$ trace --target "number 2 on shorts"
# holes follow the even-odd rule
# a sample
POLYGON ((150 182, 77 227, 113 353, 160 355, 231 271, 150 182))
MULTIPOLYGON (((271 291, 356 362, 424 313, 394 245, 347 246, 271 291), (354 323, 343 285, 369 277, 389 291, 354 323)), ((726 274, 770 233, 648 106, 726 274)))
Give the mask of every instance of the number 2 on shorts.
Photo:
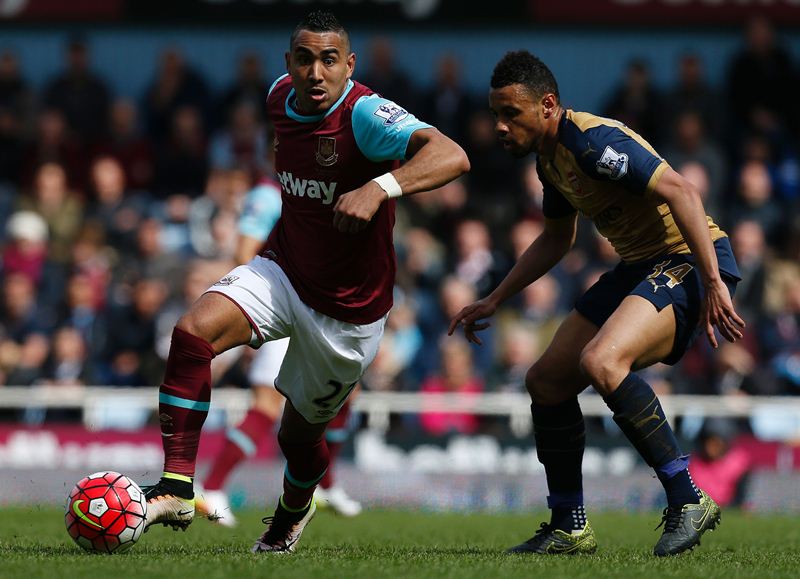
POLYGON ((318 397, 312 400, 313 403, 323 408, 329 408, 332 406, 337 406, 350 394, 357 382, 355 382, 346 387, 342 383, 335 380, 330 380, 326 383, 334 389, 330 394, 322 397, 318 397))

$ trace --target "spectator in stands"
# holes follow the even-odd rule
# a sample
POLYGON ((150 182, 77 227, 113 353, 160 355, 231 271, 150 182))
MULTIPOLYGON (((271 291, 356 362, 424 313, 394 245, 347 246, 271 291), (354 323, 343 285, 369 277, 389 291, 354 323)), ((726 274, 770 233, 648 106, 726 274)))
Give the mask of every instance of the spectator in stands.
POLYGON ((471 160, 471 171, 465 178, 468 185, 470 194, 466 201, 469 213, 487 223, 493 235, 505 234, 520 215, 527 212, 527 200, 524 194, 523 172, 519 163, 504 152, 498 144, 494 130, 494 120, 488 111, 481 109, 473 112, 464 120, 465 128, 464 147, 471 160))
POLYGON ((155 165, 155 179, 152 192, 161 199, 173 195, 183 195, 192 198, 199 196, 203 191, 208 172, 207 146, 202 117, 198 109, 190 106, 182 106, 176 110, 171 120, 171 129, 169 137, 157 150, 155 165))
POLYGON ((709 198, 710 185, 709 174, 705 166, 699 162, 691 160, 676 166, 676 171, 696 187, 701 199, 709 214, 713 216, 724 217, 724 214, 721 208, 721 198, 713 201, 709 198))
POLYGON ((524 219, 514 224, 511 230, 510 237, 510 241, 513 254, 514 260, 518 260, 519 258, 536 238, 543 232, 543 226, 541 222, 530 219, 524 219))
POLYGON ((48 227, 50 243, 50 257, 58 263, 66 263, 70 257, 70 248, 78 233, 82 224, 84 212, 83 198, 69 188, 64 167, 56 163, 46 163, 37 170, 30 196, 21 197, 19 208, 37 213, 44 219, 48 227))
POLYGON ((416 312, 413 304, 405 294, 396 291, 394 305, 387 320, 385 332, 380 344, 376 358, 367 370, 361 381, 366 389, 374 391, 401 390, 408 388, 405 372, 423 345, 423 338, 416 321, 416 312))
POLYGON ((470 219, 462 222, 458 225, 455 234, 455 259, 452 268, 457 278, 475 287, 479 295, 483 295, 495 287, 502 279, 510 267, 506 256, 492 248, 492 241, 486 224, 482 221, 470 219))
POLYGON ((159 278, 141 279, 134 285, 130 303, 116 307, 109 312, 108 324, 110 328, 125 328, 124 332, 115 331, 109 332, 106 345, 106 359, 110 364, 106 369, 108 384, 112 385, 139 386, 156 383, 163 373, 164 363, 153 350, 157 335, 157 321, 158 315, 168 296, 167 284, 159 278))
POLYGON ((126 175, 120 162, 112 156, 101 156, 94 160, 91 169, 91 178, 95 201, 88 206, 87 221, 98 224, 104 228, 108 243, 118 252, 124 256, 130 255, 135 249, 137 230, 147 212, 147 196, 141 193, 137 194, 126 190, 126 175))
POLYGON ((522 303, 520 308, 523 320, 535 325, 536 329, 536 341, 546 347, 550 343, 565 315, 572 307, 572 300, 567 301, 563 299, 564 295, 563 289, 555 276, 549 273, 527 287, 521 293, 522 303))
POLYGON ((229 118, 234 108, 242 104, 249 104, 256 113, 259 125, 265 122, 265 110, 264 102, 270 85, 264 76, 261 60, 256 52, 247 52, 240 57, 238 64, 238 75, 233 84, 223 93, 216 106, 215 121, 215 127, 223 126, 229 118))
POLYGON ((537 173, 537 165, 536 161, 530 161, 525 164, 522 176, 522 180, 524 192, 524 209, 523 213, 527 219, 541 222, 544 220, 543 207, 543 185, 537 173))
POLYGON ((57 329, 53 337, 52 352, 47 368, 46 382, 55 385, 88 385, 97 384, 98 379, 90 362, 88 352, 87 345, 81 332, 74 328, 68 326, 57 329))
POLYGON ((202 127, 207 126, 207 117, 210 95, 206 82, 200 74, 187 64, 181 52, 174 48, 162 52, 160 65, 156 77, 148 88, 144 98, 144 111, 149 136, 159 144, 169 139, 174 130, 175 118, 181 109, 192 109, 197 116, 196 123, 202 127))
POLYGON ((107 334, 110 329, 115 332, 117 328, 109 328, 105 315, 104 302, 97 299, 106 297, 97 295, 97 289, 88 275, 81 272, 75 272, 68 278, 63 299, 58 310, 58 327, 70 327, 80 334, 87 348, 87 354, 93 363, 99 363, 105 352, 107 334))
POLYGON ((398 258, 398 283, 410 291, 417 293, 421 292, 432 298, 436 299, 440 283, 446 272, 446 254, 444 245, 433 235, 429 229, 418 227, 412 227, 397 242, 398 258))
POLYGON ((26 136, 32 133, 35 117, 35 95, 22 75, 20 69, 17 55, 9 51, 4 51, 0 56, 0 109, 7 111, 12 115, 16 122, 20 136, 26 136))
POLYGON ((13 367, 8 374, 6 384, 14 386, 27 386, 41 384, 46 377, 46 365, 51 345, 49 337, 43 333, 31 333, 19 344, 14 344, 16 352, 13 356, 13 367))
POLYGON ((738 310, 745 320, 756 320, 764 305, 764 291, 766 272, 765 264, 768 250, 762 225, 757 221, 749 219, 744 219, 735 224, 731 232, 731 243, 739 268, 741 279, 737 287, 735 299, 738 310))
POLYGON ((611 97, 604 108, 604 115, 622 122, 642 136, 649 142, 657 147, 663 135, 661 129, 661 123, 663 111, 661 95, 651 81, 649 65, 643 60, 635 59, 628 63, 624 79, 620 85, 614 89, 611 97))
POLYGON ((58 163, 65 169, 70 187, 82 190, 86 182, 86 162, 84 149, 69 131, 62 113, 54 109, 46 109, 38 116, 37 132, 33 141, 28 145, 23 156, 22 172, 20 187, 25 189, 33 185, 35 174, 41 165, 49 163, 58 163))
POLYGON ((260 122, 258 109, 263 108, 263 104, 257 106, 246 100, 231 107, 226 125, 212 138, 209 149, 211 169, 231 169, 238 168, 246 170, 255 178, 270 174, 271 170, 267 162, 267 135, 264 127, 260 122))
MULTIPOLYGON (((8 209, 13 203, 13 199, 17 193, 17 188, 21 180, 22 171, 25 149, 25 142, 22 135, 22 129, 18 118, 11 109, 0 106, 0 204, 0 219, 9 213, 8 209)), ((0 230, 3 226, 0 222, 0 230)))
POLYGON ((111 108, 108 136, 97 144, 94 150, 94 157, 112 157, 120 163, 124 170, 127 184, 131 189, 139 191, 148 191, 152 183, 154 171, 154 154, 151 141, 139 131, 136 106, 129 100, 121 99, 114 102, 111 108))
POLYGON ((785 394, 800 395, 800 278, 788 279, 784 287, 784 304, 782 310, 770 316, 766 316, 759 330, 759 341, 764 357, 778 381, 777 393, 785 394))
POLYGON ((119 265, 115 274, 118 285, 117 292, 126 297, 138 280, 148 278, 164 280, 168 285, 170 296, 177 295, 181 286, 185 274, 184 259, 181 255, 165 251, 162 239, 163 233, 163 224, 156 219, 148 218, 142 222, 137 232, 137 239, 136 254, 132 256, 125 262, 119 265))
POLYGON ((726 183, 728 170, 722 149, 712 140, 708 137, 704 120, 700 113, 696 111, 690 110, 678 114, 672 126, 673 134, 671 139, 664 148, 663 154, 673 166, 680 167, 691 161, 700 163, 707 170, 708 182, 707 208, 711 206, 719 207, 726 183))
MULTIPOLYGON (((733 120, 732 127, 739 127, 743 130, 754 130, 770 134, 780 130, 782 125, 788 123, 795 127, 796 117, 795 74, 790 54, 780 43, 769 20, 763 16, 756 16, 748 22, 745 32, 745 45, 733 58, 729 67, 727 81, 727 99, 730 104, 733 120)), ((740 139, 742 135, 733 135, 740 139)))
POLYGON ((6 230, 8 242, 3 249, 2 260, 3 275, 20 273, 31 279, 34 284, 39 284, 45 275, 46 264, 48 257, 48 242, 49 234, 47 224, 41 216, 31 211, 20 211, 13 214, 7 222, 6 230))
POLYGON ((423 119, 457 142, 463 142, 465 137, 472 105, 470 95, 463 84, 459 59, 454 54, 446 53, 439 58, 434 84, 422 96, 419 118, 423 119))
POLYGON ((86 144, 105 135, 107 131, 107 125, 111 96, 104 80, 91 70, 89 47, 84 39, 76 37, 69 41, 65 51, 66 67, 64 71, 49 82, 43 93, 44 106, 60 111, 65 117, 70 128, 86 144))
POLYGON ((695 484, 700 486, 721 506, 742 506, 746 495, 746 488, 753 463, 747 450, 736 443, 736 426, 726 418, 710 418, 705 421, 697 441, 697 447, 690 460, 690 472, 695 484))
POLYGON ((462 177, 451 182, 440 188, 430 191, 417 194, 410 198, 408 204, 398 204, 398 221, 401 228, 406 220, 417 227, 421 227, 435 233, 438 239, 450 244, 454 242, 454 233, 460 223, 469 216, 470 210, 467 205, 469 196, 466 187, 466 180, 462 177))
POLYGON ((679 58, 676 82, 666 95, 664 101, 667 112, 666 117, 666 126, 674 126, 678 117, 684 112, 694 112, 704 121, 709 137, 713 140, 718 142, 723 137, 724 101, 722 95, 711 86, 705 75, 704 63, 698 54, 690 52, 684 54, 679 58))
POLYGON ((391 40, 386 37, 376 37, 371 40, 368 50, 368 67, 364 73, 360 74, 359 81, 377 93, 386 98, 409 110, 418 110, 418 98, 417 91, 408 75, 397 67, 394 57, 394 50, 391 40))
POLYGON ((500 392, 525 392, 524 383, 526 373, 547 345, 539 341, 538 328, 533 324, 523 321, 515 321, 508 324, 500 331, 498 360, 488 378, 488 389, 500 392))
POLYGON ((38 305, 36 288, 31 278, 23 273, 7 273, 3 276, 0 309, 0 318, 2 322, 3 334, 19 344, 23 343, 31 334, 42 333, 47 334, 54 325, 54 317, 53 313, 38 305))
POLYGON ((233 259, 236 243, 237 227, 230 222, 237 220, 243 206, 245 197, 255 184, 252 173, 245 169, 238 168, 229 170, 217 169, 211 171, 203 195, 193 200, 189 209, 188 222, 190 241, 193 253, 202 257, 222 259, 233 259))
POLYGON ((772 180, 767 167, 764 163, 756 161, 749 161, 742 168, 739 174, 737 186, 737 197, 728 208, 726 219, 726 229, 731 229, 738 222, 746 219, 758 222, 766 234, 770 245, 775 245, 783 233, 784 214, 779 204, 774 198, 772 180))
MULTIPOLYGON (((439 373, 428 377, 422 384, 419 391, 423 394, 457 394, 465 397, 482 392, 484 388, 483 381, 474 371, 472 363, 472 351, 465 339, 458 337, 446 337, 440 342, 441 361, 439 373)), ((474 434, 480 426, 480 417, 469 412, 455 413, 446 413, 423 409, 419 417, 422 428, 426 433, 435 436, 451 434, 474 434)))

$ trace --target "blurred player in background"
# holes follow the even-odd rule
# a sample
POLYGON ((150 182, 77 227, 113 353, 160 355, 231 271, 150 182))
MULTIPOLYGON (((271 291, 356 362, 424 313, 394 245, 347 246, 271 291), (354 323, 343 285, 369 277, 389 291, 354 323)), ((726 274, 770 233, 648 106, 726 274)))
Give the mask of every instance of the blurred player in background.
POLYGON ((556 265, 574 244, 578 211, 591 219, 623 259, 582 296, 560 327, 546 351, 527 373, 538 458, 545 468, 552 516, 529 540, 509 552, 542 554, 594 552, 597 545, 584 510, 581 464, 585 445, 585 427, 577 395, 591 384, 604 398, 621 430, 656 474, 664 487, 668 504, 662 520, 664 530, 653 551, 658 556, 679 554, 699 544, 701 535, 720 521, 720 509, 713 500, 695 486, 688 472, 688 457, 683 454, 652 387, 633 372, 657 362, 674 364, 702 331, 716 348, 715 327, 729 341, 739 340, 744 323, 733 308, 731 297, 740 276, 726 234, 705 214, 697 189, 672 169, 644 139, 619 122, 562 108, 555 78, 545 64, 526 51, 508 53, 496 66, 492 77, 489 102, 496 119, 495 129, 505 149, 519 159, 533 152, 538 154, 537 170, 544 188, 544 229, 493 293, 461 310, 450 323, 450 333, 461 323, 470 342, 481 343, 478 335, 500 304, 538 279, 556 265))
MULTIPOLYGON (((285 399, 275 388, 275 382, 288 347, 289 337, 263 343, 256 354, 248 371, 249 382, 252 386, 253 402, 242 422, 227 432, 225 444, 212 465, 202 487, 198 486, 197 509, 214 521, 229 527, 236 526, 236 519, 231 509, 227 493, 223 489, 231 473, 243 460, 254 455, 260 445, 272 431, 274 424, 279 421, 285 399)), ((281 214, 280 184, 272 179, 266 177, 248 193, 238 225, 239 233, 235 258, 238 264, 248 264, 262 247, 281 214)), ((349 434, 350 404, 349 399, 328 426, 325 435, 330 455, 330 465, 315 494, 320 506, 329 506, 336 512, 344 516, 357 516, 362 509, 360 504, 348 496, 342 488, 334 485, 333 471, 342 445, 349 434)))
POLYGON ((288 73, 274 82, 267 97, 268 115, 276 133, 276 170, 282 189, 282 213, 260 255, 236 268, 205 293, 175 325, 164 383, 160 386, 159 409, 165 460, 163 477, 145 492, 148 499, 147 523, 186 528, 194 518, 195 504, 193 482, 200 433, 210 405, 210 364, 215 355, 242 344, 259 346, 265 342, 291 337, 275 386, 286 398, 277 440, 287 460, 282 493, 273 517, 265 518, 266 530, 253 547, 253 552, 291 552, 315 512, 314 491, 329 467, 329 449, 323 437, 328 423, 334 418, 375 355, 391 305, 396 263, 392 241, 396 197, 437 188, 470 170, 464 150, 433 127, 422 122, 400 106, 377 95, 351 78, 356 63, 347 32, 330 12, 313 12, 293 30, 286 59, 288 73))

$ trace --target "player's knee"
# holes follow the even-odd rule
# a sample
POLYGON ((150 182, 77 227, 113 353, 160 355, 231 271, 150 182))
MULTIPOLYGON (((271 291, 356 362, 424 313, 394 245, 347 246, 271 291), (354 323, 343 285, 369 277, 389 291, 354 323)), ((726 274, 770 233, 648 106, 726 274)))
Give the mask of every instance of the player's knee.
POLYGON ((562 402, 563 394, 559 396, 561 390, 558 386, 558 380, 548 368, 538 362, 530 368, 526 374, 525 383, 526 388, 531 397, 532 401, 542 405, 554 405, 562 402))
POLYGON ((605 396, 611 393, 620 382, 619 376, 622 372, 623 378, 626 373, 621 362, 612 352, 605 348, 594 346, 590 344, 582 352, 580 358, 580 369, 590 380, 594 388, 601 394, 605 396))
POLYGON ((210 339, 204 335, 202 324, 190 311, 183 315, 178 321, 175 326, 175 328, 200 338, 207 340, 210 339))

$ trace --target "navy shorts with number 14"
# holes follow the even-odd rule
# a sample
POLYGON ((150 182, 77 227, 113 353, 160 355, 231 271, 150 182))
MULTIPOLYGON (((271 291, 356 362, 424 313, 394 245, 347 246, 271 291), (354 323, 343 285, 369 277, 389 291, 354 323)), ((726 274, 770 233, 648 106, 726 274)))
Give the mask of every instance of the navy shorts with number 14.
MULTIPOLYGON (((660 311, 669 305, 673 306, 676 323, 676 333, 673 349, 663 362, 670 365, 677 362, 701 332, 699 321, 701 307, 705 292, 693 254, 668 254, 653 259, 632 263, 621 262, 612 270, 606 273, 578 299, 574 309, 600 328, 628 295, 638 295, 648 300, 660 311)), ((714 244, 722 278, 733 297, 738 282, 741 278, 727 236, 716 240, 714 244)))

